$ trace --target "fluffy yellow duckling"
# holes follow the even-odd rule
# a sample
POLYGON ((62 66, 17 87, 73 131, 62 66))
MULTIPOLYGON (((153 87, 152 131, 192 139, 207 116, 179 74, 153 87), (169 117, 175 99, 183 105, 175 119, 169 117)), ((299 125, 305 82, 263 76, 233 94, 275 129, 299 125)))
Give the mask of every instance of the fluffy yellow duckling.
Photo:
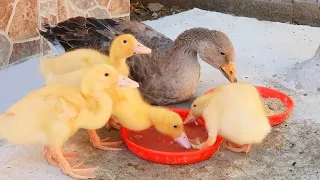
POLYGON ((158 107, 152 106, 145 102, 142 97, 138 89, 139 88, 114 88, 112 89, 108 89, 107 91, 113 101, 112 116, 123 126, 133 131, 141 131, 146 129, 153 125, 154 125, 157 130, 163 134, 171 137, 182 146, 188 149, 192 147, 184 131, 183 122, 181 118, 178 114, 167 109, 163 107, 158 107))
MULTIPOLYGON (((62 85, 69 86, 80 89, 80 83, 82 78, 85 74, 86 72, 90 71, 91 68, 84 68, 82 69, 70 72, 65 74, 54 76, 52 76, 47 79, 46 80, 46 84, 49 85, 62 85)), ((100 139, 96 131, 91 129, 92 130, 88 130, 89 135, 90 137, 90 141, 93 146, 94 147, 103 150, 120 150, 122 149, 115 147, 120 145, 123 141, 113 142, 115 143, 105 142, 110 139, 108 138, 100 139)), ((106 125, 108 129, 112 126, 118 129, 120 128, 118 122, 115 118, 111 116, 109 121, 106 124, 106 125)), ((95 52, 98 53, 100 52, 95 52)))
POLYGON ((50 77, 67 73, 84 68, 91 67, 96 64, 107 64, 111 65, 119 71, 124 76, 128 77, 129 73, 129 68, 125 60, 135 54, 151 54, 151 49, 146 47, 137 41, 133 35, 129 34, 124 34, 117 37, 112 41, 110 49, 110 57, 99 53, 95 50, 87 49, 79 49, 62 54, 62 55, 51 58, 48 58, 40 61, 39 69, 42 76, 46 79, 50 77))
POLYGON ((80 128, 91 129, 101 128, 108 120, 111 114, 112 100, 104 91, 113 86, 139 87, 138 83, 118 74, 116 70, 111 66, 102 64, 95 66, 83 76, 80 89, 67 86, 47 86, 31 92, 21 100, 9 108, 5 113, 0 116, 0 137, 5 139, 10 143, 17 145, 40 145, 45 146, 45 151, 44 155, 50 164, 57 166, 66 174, 74 178, 83 179, 94 178, 94 173, 97 168, 79 169, 72 167, 65 157, 73 157, 75 153, 66 153, 62 152, 61 148, 66 141, 80 128))
POLYGON ((204 118, 209 137, 206 142, 196 144, 198 145, 192 144, 192 148, 201 149, 215 144, 217 133, 229 140, 227 149, 236 152, 244 152, 248 153, 251 149, 251 143, 260 143, 271 130, 271 127, 263 106, 262 100, 257 90, 253 85, 246 83, 230 83, 217 88, 211 93, 199 97, 192 103, 189 115, 188 116, 184 123, 188 123, 193 122, 196 118, 201 116, 204 118))

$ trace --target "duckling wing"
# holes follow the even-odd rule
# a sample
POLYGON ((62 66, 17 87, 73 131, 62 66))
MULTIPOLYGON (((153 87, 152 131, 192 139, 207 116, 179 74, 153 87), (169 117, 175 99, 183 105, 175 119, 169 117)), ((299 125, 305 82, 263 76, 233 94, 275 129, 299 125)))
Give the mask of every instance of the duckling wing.
POLYGON ((61 22, 56 25, 52 25, 46 24, 42 27, 46 30, 39 30, 39 33, 53 45, 52 49, 56 51, 57 54, 61 54, 64 51, 68 51, 79 48, 89 48, 98 50, 105 54, 109 54, 109 48, 111 41, 118 35, 122 33, 113 27, 119 23, 111 19, 103 19, 89 18, 78 16, 79 17, 74 17, 61 22), (62 48, 62 51, 58 50, 62 48))
POLYGON ((77 94, 75 89, 67 88, 59 88, 47 86, 46 87, 33 91, 8 109, 4 114, 0 116, 0 137, 4 138, 11 143, 21 145, 29 145, 33 144, 38 145, 46 145, 50 144, 59 145, 67 139, 75 130, 70 128, 71 120, 77 116, 78 108, 84 105, 84 99, 81 94, 77 94), (52 139, 49 137, 56 137, 52 139))
POLYGON ((78 70, 72 71, 70 72, 65 74, 61 74, 54 76, 53 75, 45 79, 45 85, 64 85, 71 86, 76 88, 80 88, 80 84, 82 79, 84 75, 90 68, 83 68, 78 70))

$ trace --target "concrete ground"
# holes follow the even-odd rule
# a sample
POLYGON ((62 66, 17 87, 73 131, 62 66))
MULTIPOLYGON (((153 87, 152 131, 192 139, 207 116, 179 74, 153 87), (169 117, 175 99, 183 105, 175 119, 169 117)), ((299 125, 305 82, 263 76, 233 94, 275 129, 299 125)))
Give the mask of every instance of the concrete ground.
MULTIPOLYGON (((123 145, 124 151, 108 152, 93 149, 90 145, 86 131, 81 130, 66 144, 65 149, 76 150, 80 153, 80 158, 90 165, 96 165, 100 167, 97 173, 98 179, 127 179, 160 180, 169 179, 173 180, 184 179, 235 179, 239 180, 264 179, 302 179, 315 180, 320 179, 320 113, 319 109, 320 101, 319 95, 311 92, 301 92, 296 90, 289 84, 280 79, 295 63, 312 58, 320 42, 320 28, 314 28, 306 26, 300 26, 262 21, 248 18, 236 17, 219 13, 194 9, 192 10, 146 23, 173 39, 184 30, 194 27, 203 27, 220 30, 226 33, 233 42, 236 50, 238 77, 239 81, 247 81, 259 85, 269 86, 283 91, 292 97, 296 104, 294 111, 286 123, 273 128, 273 131, 262 144, 254 145, 251 154, 239 154, 230 152, 221 147, 218 153, 206 161, 191 165, 173 166, 150 163, 135 156, 123 145)), ((51 166, 44 160, 40 159, 43 149, 39 147, 15 147, 0 139, 0 168, 1 180, 16 180, 37 179, 59 180, 71 179, 61 174, 59 169, 51 166)), ((28 61, 0 71, 0 109, 1 113, 32 89, 44 86, 43 82, 37 71, 38 59, 34 58, 28 61)), ((200 94, 211 88, 228 81, 217 71, 204 63, 201 63, 202 67, 201 79, 197 93, 200 94)), ((110 134, 115 137, 120 137, 117 131, 108 132, 102 128, 99 132, 101 138, 110 134)), ((178 106, 188 107, 184 104, 178 106)))

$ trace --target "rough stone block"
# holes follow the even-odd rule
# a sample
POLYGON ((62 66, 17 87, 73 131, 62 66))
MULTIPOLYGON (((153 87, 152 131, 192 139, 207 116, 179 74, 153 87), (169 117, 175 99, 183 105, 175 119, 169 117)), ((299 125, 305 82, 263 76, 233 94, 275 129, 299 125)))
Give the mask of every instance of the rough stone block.
POLYGON ((297 2, 293 3, 293 21, 299 24, 307 24, 313 26, 320 26, 320 4, 316 4, 303 2, 297 2))

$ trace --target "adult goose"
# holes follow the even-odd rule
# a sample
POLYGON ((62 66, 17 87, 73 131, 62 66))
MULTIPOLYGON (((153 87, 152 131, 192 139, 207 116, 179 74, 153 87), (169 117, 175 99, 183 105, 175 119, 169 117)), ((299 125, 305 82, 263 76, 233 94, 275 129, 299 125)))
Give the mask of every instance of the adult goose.
POLYGON ((50 47, 58 54, 78 48, 92 48, 104 53, 108 54, 111 41, 117 36, 124 33, 128 33, 132 34, 144 45, 152 49, 152 54, 148 55, 134 55, 126 60, 130 68, 130 73, 129 77, 140 84, 139 88, 145 100, 154 105, 167 105, 182 102, 191 99, 195 94, 200 76, 200 66, 197 55, 199 55, 201 59, 222 72, 225 77, 231 82, 237 82, 235 63, 235 54, 233 45, 230 39, 222 32, 215 30, 211 30, 204 28, 192 28, 181 33, 174 41, 141 22, 135 20, 127 21, 119 19, 98 19, 78 16, 59 23, 55 25, 44 24, 44 30, 40 30, 40 34, 49 41, 50 47))

